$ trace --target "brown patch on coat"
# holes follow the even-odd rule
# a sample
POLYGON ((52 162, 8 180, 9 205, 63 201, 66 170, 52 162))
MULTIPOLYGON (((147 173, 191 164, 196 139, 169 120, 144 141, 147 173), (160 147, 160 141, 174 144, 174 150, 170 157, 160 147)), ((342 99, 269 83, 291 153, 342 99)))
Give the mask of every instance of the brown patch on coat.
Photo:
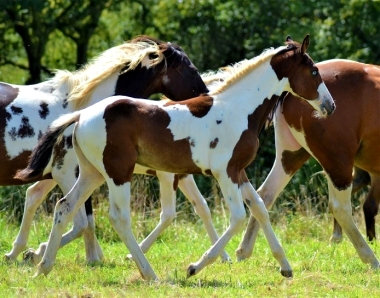
POLYGON ((201 118, 207 115, 213 104, 213 97, 206 95, 201 95, 201 96, 188 100, 184 100, 179 102, 169 101, 164 105, 167 106, 179 104, 182 105, 186 105, 189 110, 194 117, 201 118))
POLYGON ((116 185, 121 185, 131 180, 135 163, 154 169, 176 173, 201 173, 201 170, 196 166, 192 160, 190 147, 187 139, 174 141, 171 131, 167 128, 170 122, 170 117, 162 108, 140 101, 136 102, 126 98, 115 101, 106 108, 103 117, 106 124, 107 138, 106 145, 103 152, 103 161, 106 172, 116 185))
MULTIPOLYGON (((52 166, 58 168, 56 169, 61 169, 64 163, 64 159, 67 152, 66 146, 65 146, 67 142, 67 139, 72 139, 72 137, 71 136, 67 138, 64 135, 61 140, 57 143, 55 145, 53 151, 53 161, 52 166)), ((72 140, 71 142, 71 147, 72 145, 72 140)))
POLYGON ((173 189, 175 192, 178 188, 179 179, 179 175, 177 174, 174 175, 173 185, 173 189))
POLYGON ((10 108, 12 112, 13 115, 18 115, 22 113, 23 111, 24 110, 20 107, 19 107, 12 105, 10 108))
POLYGON ((205 175, 209 176, 213 176, 213 174, 211 170, 209 169, 207 169, 204 171, 205 175))
POLYGON ((46 118, 49 114, 50 112, 48 106, 48 104, 44 102, 43 101, 40 105, 40 110, 38 111, 41 118, 42 119, 46 119, 46 118))
POLYGON ((298 149, 300 150, 294 151, 285 150, 282 152, 282 156, 281 160, 283 168, 286 174, 290 175, 290 176, 294 175, 297 170, 310 158, 310 154, 303 148, 298 149))
MULTIPOLYGON (((13 178, 17 170, 25 168, 27 165, 28 159, 31 153, 30 151, 23 151, 17 156, 11 159, 10 158, 7 153, 4 142, 0 142, 0 156, 3 157, 1 161, 0 181, 0 185, 21 185, 26 183, 21 180, 15 179, 13 178)), ((15 88, 8 84, 0 83, 0 139, 4 140, 5 130, 6 125, 8 121, 12 118, 12 114, 5 110, 17 97, 19 93, 19 89, 15 88)), ((45 175, 44 177, 40 177, 32 182, 45 178, 47 179, 51 178, 51 175, 45 175)))
POLYGON ((32 137, 35 135, 34 128, 30 125, 29 120, 29 118, 25 116, 23 116, 21 120, 21 123, 19 127, 18 128, 14 127, 13 127, 8 131, 8 135, 12 138, 11 139, 15 141, 17 138, 21 138, 32 137))
POLYGON ((220 139, 216 138, 214 140, 210 142, 210 148, 212 149, 216 148, 217 144, 218 144, 219 140, 220 139))
POLYGON ((148 169, 147 171, 146 169, 146 174, 156 177, 157 177, 156 171, 152 169, 148 169))
POLYGON ((240 176, 240 172, 244 169, 253 161, 256 156, 259 145, 259 141, 258 137, 259 133, 264 126, 266 121, 269 114, 273 109, 277 102, 279 96, 274 96, 270 99, 265 99, 262 104, 258 106, 254 112, 248 116, 248 129, 242 132, 239 140, 234 147, 232 156, 227 166, 227 175, 231 178, 232 182, 241 185, 240 176))

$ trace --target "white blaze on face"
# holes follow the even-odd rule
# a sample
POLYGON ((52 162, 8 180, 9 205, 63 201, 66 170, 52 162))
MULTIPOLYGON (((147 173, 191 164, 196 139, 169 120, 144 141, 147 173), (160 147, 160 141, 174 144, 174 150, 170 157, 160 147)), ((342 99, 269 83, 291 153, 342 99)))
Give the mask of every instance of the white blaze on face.
POLYGON ((321 83, 318 88, 317 90, 319 95, 319 97, 315 100, 308 101, 309 104, 315 109, 317 113, 313 116, 324 118, 328 115, 327 114, 326 107, 330 107, 334 105, 333 99, 329 91, 324 83, 321 83))

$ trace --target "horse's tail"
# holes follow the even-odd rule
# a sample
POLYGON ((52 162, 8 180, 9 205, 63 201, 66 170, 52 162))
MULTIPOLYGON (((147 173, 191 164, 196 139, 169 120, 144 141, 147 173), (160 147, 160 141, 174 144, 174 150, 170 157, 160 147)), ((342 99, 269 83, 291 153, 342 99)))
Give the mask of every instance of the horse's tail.
POLYGON ((43 173, 51 158, 54 146, 60 139, 65 129, 74 123, 79 121, 80 115, 80 111, 76 111, 76 112, 62 116, 52 123, 47 132, 45 132, 38 142, 37 146, 33 150, 28 162, 28 166, 22 170, 18 170, 14 178, 27 182, 31 180, 36 179, 43 176, 43 173))

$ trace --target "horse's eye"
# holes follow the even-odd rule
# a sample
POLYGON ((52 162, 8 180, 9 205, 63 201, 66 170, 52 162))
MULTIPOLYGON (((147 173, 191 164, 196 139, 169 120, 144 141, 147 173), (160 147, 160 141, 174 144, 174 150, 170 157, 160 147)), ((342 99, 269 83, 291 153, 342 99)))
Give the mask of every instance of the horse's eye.
POLYGON ((310 73, 314 76, 317 76, 318 74, 318 70, 314 70, 310 73))
POLYGON ((154 53, 150 53, 152 54, 149 54, 149 59, 152 60, 159 58, 158 57, 158 55, 154 53))

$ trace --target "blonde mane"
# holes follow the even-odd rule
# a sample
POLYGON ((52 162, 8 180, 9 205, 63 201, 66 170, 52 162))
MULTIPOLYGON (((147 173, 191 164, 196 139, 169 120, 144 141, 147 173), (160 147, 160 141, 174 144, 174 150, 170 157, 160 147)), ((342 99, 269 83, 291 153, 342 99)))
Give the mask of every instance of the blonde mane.
POLYGON ((113 74, 121 71, 126 72, 135 69, 147 55, 153 54, 158 57, 150 60, 152 66, 159 64, 164 59, 164 55, 157 44, 151 41, 150 42, 140 41, 138 42, 127 42, 118 46, 108 49, 79 70, 72 72, 65 70, 57 70, 54 79, 57 85, 67 83, 69 87, 68 101, 72 102, 75 109, 79 109, 85 105, 91 97, 95 89, 100 83, 108 78, 113 74))
POLYGON ((210 91, 209 94, 214 95, 218 94, 224 91, 231 85, 235 83, 240 80, 255 69, 271 58, 276 54, 286 48, 284 45, 275 49, 271 48, 264 51, 262 54, 251 59, 246 59, 236 63, 230 66, 224 67, 213 73, 209 72, 201 76, 203 80, 210 84, 206 84, 210 91))

